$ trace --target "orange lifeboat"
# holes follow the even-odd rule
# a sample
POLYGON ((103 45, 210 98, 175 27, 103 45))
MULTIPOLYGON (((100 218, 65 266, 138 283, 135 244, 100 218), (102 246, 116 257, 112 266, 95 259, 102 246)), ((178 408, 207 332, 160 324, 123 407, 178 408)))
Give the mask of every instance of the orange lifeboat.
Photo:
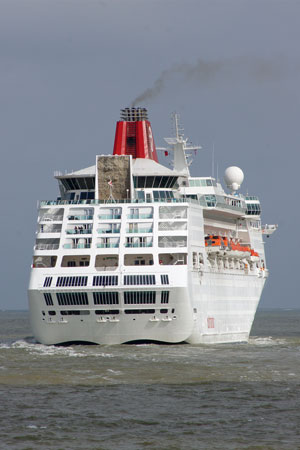
POLYGON ((250 260, 253 262, 258 262, 259 260, 259 254, 252 249, 251 250, 251 255, 250 260))
POLYGON ((208 253, 210 254, 214 254, 223 255, 228 245, 228 240, 226 237, 222 237, 217 235, 209 235, 205 237, 205 245, 208 253))
POLYGON ((205 237, 205 243, 206 249, 209 254, 214 254, 220 256, 242 259, 246 258, 252 261, 258 261, 259 257, 258 253, 253 250, 250 246, 240 244, 240 242, 231 238, 230 241, 227 237, 223 237, 218 235, 209 235, 205 237))

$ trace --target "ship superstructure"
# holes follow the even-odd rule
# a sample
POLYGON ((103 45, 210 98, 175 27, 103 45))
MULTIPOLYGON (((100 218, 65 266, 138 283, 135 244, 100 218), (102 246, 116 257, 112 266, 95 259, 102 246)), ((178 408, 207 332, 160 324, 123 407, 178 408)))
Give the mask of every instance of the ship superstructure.
POLYGON ((200 343, 213 343, 247 341, 264 284, 268 275, 264 251, 263 234, 271 235, 277 226, 261 226, 260 203, 257 197, 237 194, 244 175, 238 167, 230 167, 225 174, 225 181, 231 192, 227 194, 214 177, 191 177, 189 170, 189 153, 201 148, 189 145, 180 130, 175 115, 175 137, 165 139, 168 147, 161 150, 173 153, 173 170, 158 163, 157 152, 146 108, 127 108, 121 111, 121 119, 117 124, 113 155, 97 155, 95 165, 72 173, 54 175, 59 182, 60 196, 54 201, 41 201, 39 205, 38 226, 29 287, 29 305, 32 330, 37 341, 46 344, 81 342, 104 344, 116 344, 133 342, 200 343))

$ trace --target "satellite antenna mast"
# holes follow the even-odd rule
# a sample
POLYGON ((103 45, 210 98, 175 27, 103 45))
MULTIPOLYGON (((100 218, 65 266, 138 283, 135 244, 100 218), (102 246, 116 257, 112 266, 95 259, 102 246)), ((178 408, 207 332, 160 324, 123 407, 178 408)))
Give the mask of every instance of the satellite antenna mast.
POLYGON ((212 178, 214 178, 214 160, 215 150, 214 143, 213 141, 212 156, 212 178))
POLYGON ((175 137, 169 138, 163 138, 169 147, 166 148, 162 147, 157 147, 158 150, 161 150, 166 152, 173 151, 174 158, 173 159, 173 170, 185 176, 189 177, 190 175, 189 167, 192 161, 191 158, 191 151, 197 151, 203 148, 200 146, 196 146, 188 144, 188 138, 184 139, 183 128, 180 127, 179 122, 179 115, 174 112, 172 116, 175 129, 175 137))

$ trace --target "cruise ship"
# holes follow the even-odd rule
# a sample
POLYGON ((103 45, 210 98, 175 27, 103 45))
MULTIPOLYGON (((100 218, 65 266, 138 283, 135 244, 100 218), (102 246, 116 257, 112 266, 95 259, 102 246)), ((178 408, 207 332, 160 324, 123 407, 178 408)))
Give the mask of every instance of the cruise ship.
POLYGON ((195 177, 190 175, 191 156, 202 147, 190 145, 178 123, 178 116, 174 115, 174 137, 165 138, 166 148, 156 148, 146 108, 124 108, 116 127, 113 155, 96 155, 95 165, 70 173, 55 173, 59 188, 59 196, 54 200, 39 201, 38 221, 28 293, 31 326, 36 341, 45 345, 77 343, 116 344, 141 342, 207 344, 238 342, 247 342, 264 285, 268 276, 263 238, 272 234, 278 226, 261 224, 261 209, 258 197, 238 193, 244 177, 242 170, 235 166, 227 168, 224 176, 227 192, 214 177, 195 177), (168 168, 158 162, 157 150, 172 156, 173 167, 168 168))

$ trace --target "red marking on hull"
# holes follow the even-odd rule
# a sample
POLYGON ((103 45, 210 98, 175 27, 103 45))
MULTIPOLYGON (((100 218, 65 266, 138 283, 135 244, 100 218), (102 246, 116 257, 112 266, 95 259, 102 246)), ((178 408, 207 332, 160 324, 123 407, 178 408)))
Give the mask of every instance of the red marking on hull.
POLYGON ((214 318, 210 317, 208 319, 207 317, 207 322, 208 328, 213 328, 215 327, 214 322, 214 318))

